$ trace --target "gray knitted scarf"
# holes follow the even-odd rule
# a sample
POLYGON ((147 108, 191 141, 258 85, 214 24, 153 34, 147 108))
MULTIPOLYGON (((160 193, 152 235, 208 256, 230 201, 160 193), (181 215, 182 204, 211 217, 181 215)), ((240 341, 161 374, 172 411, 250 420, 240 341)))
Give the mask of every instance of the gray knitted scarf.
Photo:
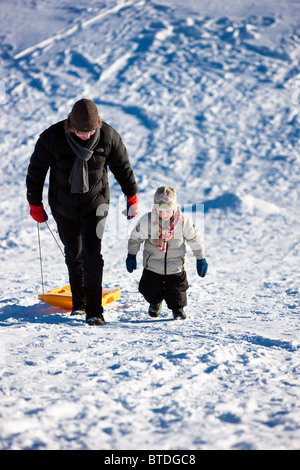
POLYGON ((93 151, 96 147, 99 141, 100 137, 100 129, 98 128, 95 133, 95 134, 90 137, 88 145, 85 147, 81 145, 74 137, 73 134, 66 133, 66 137, 69 144, 71 148, 74 152, 76 156, 69 178, 69 182, 71 186, 71 193, 77 193, 82 194, 88 192, 89 190, 88 160, 92 157, 93 151))

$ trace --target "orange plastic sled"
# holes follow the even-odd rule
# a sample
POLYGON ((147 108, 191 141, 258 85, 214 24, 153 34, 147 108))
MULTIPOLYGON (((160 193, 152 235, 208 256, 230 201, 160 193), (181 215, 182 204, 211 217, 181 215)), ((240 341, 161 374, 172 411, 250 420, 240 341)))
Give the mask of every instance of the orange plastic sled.
MULTIPOLYGON (((72 297, 71 292, 70 285, 66 285, 66 286, 54 289, 47 292, 43 294, 38 295, 38 299, 52 306, 58 307, 62 308, 66 310, 72 310, 72 297)), ((108 304, 119 299, 120 297, 120 289, 109 289, 107 290, 103 290, 102 295, 102 305, 103 307, 108 304)))

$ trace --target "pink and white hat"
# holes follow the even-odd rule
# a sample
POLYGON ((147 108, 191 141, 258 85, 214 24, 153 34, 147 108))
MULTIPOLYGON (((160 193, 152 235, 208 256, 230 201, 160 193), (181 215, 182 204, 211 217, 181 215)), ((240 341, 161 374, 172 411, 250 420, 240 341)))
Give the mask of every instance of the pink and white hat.
POLYGON ((162 186, 157 189, 154 196, 154 205, 156 209, 169 209, 175 211, 177 210, 177 205, 178 207, 176 196, 176 192, 174 188, 165 186, 162 186))

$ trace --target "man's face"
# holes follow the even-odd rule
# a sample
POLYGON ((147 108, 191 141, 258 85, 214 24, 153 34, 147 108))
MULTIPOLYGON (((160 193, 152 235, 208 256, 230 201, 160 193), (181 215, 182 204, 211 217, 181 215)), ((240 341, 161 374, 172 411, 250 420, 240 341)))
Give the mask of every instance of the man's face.
POLYGON ((75 130, 76 137, 77 135, 80 139, 84 140, 88 140, 91 136, 95 134, 96 131, 94 130, 87 132, 80 132, 75 130))

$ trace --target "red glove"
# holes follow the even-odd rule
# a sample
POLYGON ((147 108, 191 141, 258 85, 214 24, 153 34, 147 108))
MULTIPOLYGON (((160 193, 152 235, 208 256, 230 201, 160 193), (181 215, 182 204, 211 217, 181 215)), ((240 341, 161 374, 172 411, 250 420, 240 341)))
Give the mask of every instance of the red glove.
POLYGON ((133 218, 137 215, 137 208, 138 210, 137 203, 137 197, 135 194, 134 196, 128 197, 127 198, 127 219, 129 220, 133 218))
POLYGON ((44 209, 43 204, 42 204, 38 206, 32 205, 29 202, 30 210, 30 214, 35 221, 39 223, 42 223, 48 220, 48 217, 44 209))

